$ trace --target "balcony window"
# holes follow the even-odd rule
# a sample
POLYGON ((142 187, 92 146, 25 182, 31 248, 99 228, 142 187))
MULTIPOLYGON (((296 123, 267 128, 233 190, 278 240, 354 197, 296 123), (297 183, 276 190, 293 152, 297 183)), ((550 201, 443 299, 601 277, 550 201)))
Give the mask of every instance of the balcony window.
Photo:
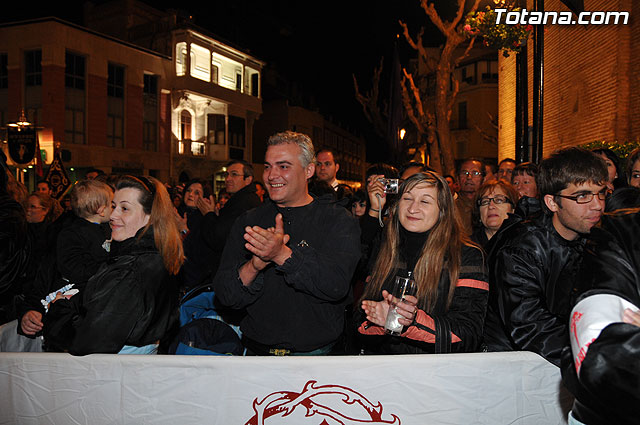
POLYGON ((200 156, 205 155, 205 144, 201 142, 191 142, 191 152, 193 155, 200 156))
POLYGON ((214 52, 212 55, 212 64, 218 67, 218 77, 213 79, 213 81, 218 83, 219 85, 232 90, 242 90, 242 85, 243 65, 224 56, 214 52))
POLYGON ((225 145, 225 116, 222 114, 207 114, 207 127, 208 131, 207 135, 207 139, 210 144, 225 145))
POLYGON ((180 117, 180 136, 181 140, 188 140, 192 139, 192 118, 190 112, 186 110, 182 110, 180 117))
POLYGON ((259 82, 260 76, 259 71, 249 67, 245 67, 245 88, 244 92, 251 95, 255 97, 259 97, 259 82))
POLYGON ((186 75, 187 48, 186 42, 181 42, 176 44, 176 76, 182 76, 186 75))
POLYGON ((191 46, 190 57, 191 61, 190 68, 190 73, 192 77, 200 79, 207 82, 211 81, 211 55, 209 50, 201 46, 192 43, 191 46))

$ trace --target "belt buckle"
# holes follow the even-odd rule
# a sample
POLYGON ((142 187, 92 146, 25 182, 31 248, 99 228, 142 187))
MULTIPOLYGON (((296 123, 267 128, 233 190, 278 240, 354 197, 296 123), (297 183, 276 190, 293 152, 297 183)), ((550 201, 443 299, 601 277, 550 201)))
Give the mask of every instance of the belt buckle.
POLYGON ((285 356, 290 354, 291 352, 291 350, 285 349, 271 349, 270 348, 269 353, 276 356, 285 356))

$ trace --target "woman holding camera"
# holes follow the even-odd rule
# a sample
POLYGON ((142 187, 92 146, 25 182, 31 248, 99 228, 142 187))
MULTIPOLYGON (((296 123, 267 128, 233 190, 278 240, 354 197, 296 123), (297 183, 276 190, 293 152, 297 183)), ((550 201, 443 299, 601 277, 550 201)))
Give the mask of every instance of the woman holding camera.
MULTIPOLYGON (((370 257, 376 261, 361 301, 361 307, 367 319, 360 322, 358 330, 364 353, 391 354, 465 352, 476 351, 480 344, 488 294, 488 283, 481 250, 464 236, 454 208, 453 200, 448 184, 442 177, 428 171, 411 176, 399 186, 399 198, 389 205, 390 215, 370 257), (410 272, 417 285, 416 296, 408 296, 395 304, 391 292, 396 276, 407 276, 410 272), (400 336, 387 335, 384 328, 387 314, 394 307, 400 315, 399 323, 404 326, 400 336)), ((380 200, 385 199, 379 192, 383 186, 377 181, 370 181, 369 188, 373 198, 380 200)), ((372 198, 372 206, 383 207, 382 203, 375 205, 372 198)))
POLYGON ((159 341, 177 322, 178 287, 175 277, 184 261, 183 250, 173 206, 165 187, 155 179, 142 177, 124 176, 116 184, 116 189, 112 203, 113 211, 110 218, 112 237, 108 261, 91 277, 82 291, 70 297, 59 294, 49 306, 49 311, 45 316, 45 343, 51 348, 81 355, 94 353, 155 354, 159 341))

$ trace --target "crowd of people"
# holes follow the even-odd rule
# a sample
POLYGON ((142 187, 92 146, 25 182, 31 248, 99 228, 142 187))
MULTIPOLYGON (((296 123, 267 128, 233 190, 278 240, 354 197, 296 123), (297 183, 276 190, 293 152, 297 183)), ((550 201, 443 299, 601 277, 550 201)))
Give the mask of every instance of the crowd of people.
POLYGON ((41 182, 31 195, 3 169, 0 188, 2 223, 0 349, 10 340, 23 351, 64 351, 79 355, 94 353, 163 353, 179 330, 178 318, 180 295, 208 284, 219 310, 232 312, 246 355, 399 354, 532 350, 561 369, 577 399, 571 420, 589 423, 628 423, 636 395, 615 398, 609 403, 595 402, 592 386, 605 384, 617 395, 621 379, 607 379, 607 370, 622 360, 633 364, 627 369, 637 386, 640 312, 627 308, 605 340, 592 343, 599 361, 581 361, 582 382, 569 346, 571 308, 589 296, 606 291, 640 306, 640 249, 635 242, 640 222, 640 149, 629 155, 626 168, 612 150, 568 148, 554 152, 537 164, 504 159, 496 167, 473 157, 461 161, 455 175, 441 175, 419 161, 397 167, 382 163, 371 166, 361 187, 355 188, 339 180, 340 160, 332 149, 316 150, 308 135, 287 131, 268 139, 262 182, 256 180, 252 164, 237 159, 227 164, 224 189, 215 195, 207 181, 194 180, 173 188, 151 177, 107 175, 94 169, 68 194, 68 206, 50 197, 48 182, 41 182), (416 282, 416 293, 397 300, 391 293, 397 276, 410 277, 416 282), (403 328, 399 335, 386 333, 384 321, 392 308, 403 328))

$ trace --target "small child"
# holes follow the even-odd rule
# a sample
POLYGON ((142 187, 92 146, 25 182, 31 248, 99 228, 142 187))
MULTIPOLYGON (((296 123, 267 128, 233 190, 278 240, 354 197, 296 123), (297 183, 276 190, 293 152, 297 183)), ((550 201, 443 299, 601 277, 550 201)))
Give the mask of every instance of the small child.
POLYGON ((51 299, 55 298, 57 292, 64 292, 72 284, 75 292, 81 291, 89 279, 108 258, 105 241, 111 238, 108 223, 112 208, 113 191, 109 185, 96 180, 85 180, 77 183, 73 188, 70 195, 73 213, 60 224, 61 228, 57 233, 55 245, 51 247, 50 253, 37 265, 38 271, 34 280, 25 286, 24 299, 18 307, 19 326, 17 332, 31 338, 40 334, 44 325, 42 320, 51 299))
POLYGON ((112 208, 113 190, 105 183, 95 180, 84 180, 77 183, 73 188, 70 194, 72 208, 77 218, 61 230, 58 236, 56 253, 57 267, 63 278, 73 284, 77 290, 96 272, 102 263, 106 262, 108 256, 105 241, 110 239, 110 231, 106 225, 109 221, 112 208))

